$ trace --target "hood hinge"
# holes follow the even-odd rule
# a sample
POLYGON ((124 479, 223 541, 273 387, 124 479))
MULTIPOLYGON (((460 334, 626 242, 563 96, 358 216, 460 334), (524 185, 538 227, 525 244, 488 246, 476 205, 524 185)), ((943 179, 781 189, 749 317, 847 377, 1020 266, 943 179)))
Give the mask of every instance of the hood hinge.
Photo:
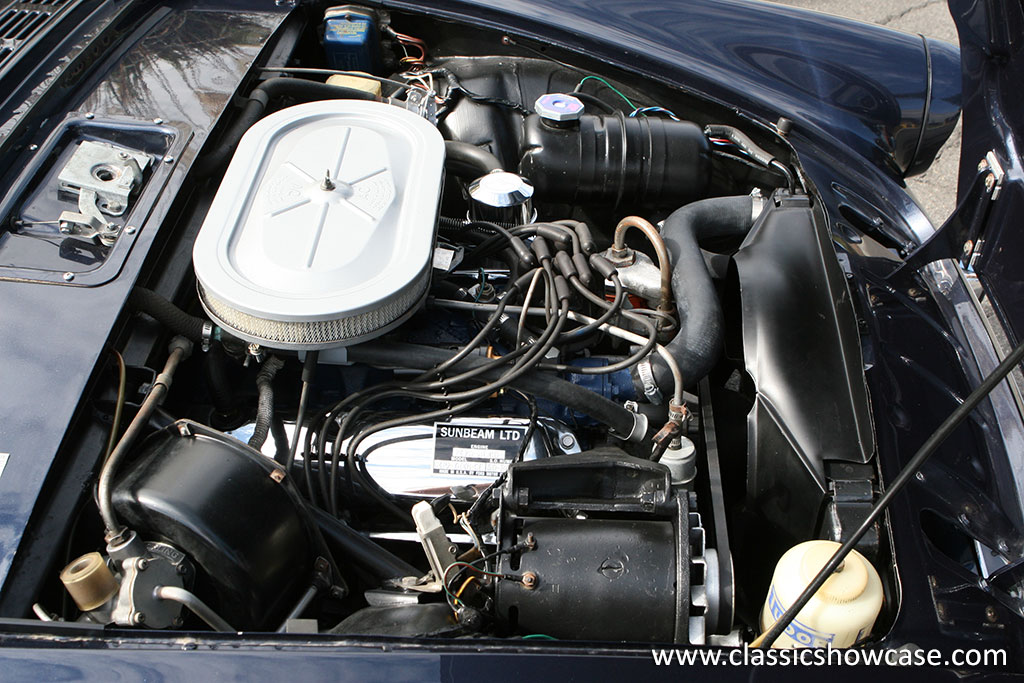
POLYGON ((1005 175, 1002 164, 993 150, 978 163, 977 172, 968 190, 954 211, 932 236, 906 258, 904 262, 891 273, 888 278, 893 278, 907 272, 913 273, 926 264, 945 258, 957 258, 965 268, 972 265, 980 256, 990 205, 999 198, 1005 175))

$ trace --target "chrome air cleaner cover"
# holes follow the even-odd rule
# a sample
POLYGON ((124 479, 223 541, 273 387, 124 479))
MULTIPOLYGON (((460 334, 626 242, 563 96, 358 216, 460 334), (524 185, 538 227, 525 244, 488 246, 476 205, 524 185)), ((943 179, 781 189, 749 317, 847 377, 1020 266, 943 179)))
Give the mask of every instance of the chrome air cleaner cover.
POLYGON ((382 102, 332 100, 293 106, 270 115, 257 123, 242 137, 196 240, 192 256, 203 307, 221 327, 240 338, 270 348, 309 350, 346 345, 380 335, 406 319, 423 299, 428 288, 444 161, 444 142, 436 127, 413 113, 382 102))

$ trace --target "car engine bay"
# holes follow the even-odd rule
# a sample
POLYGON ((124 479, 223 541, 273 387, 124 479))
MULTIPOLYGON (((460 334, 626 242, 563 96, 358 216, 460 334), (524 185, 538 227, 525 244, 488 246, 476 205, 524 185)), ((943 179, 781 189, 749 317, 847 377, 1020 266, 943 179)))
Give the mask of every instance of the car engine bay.
MULTIPOLYGON (((348 5, 318 9, 320 19, 291 52, 259 68, 197 157, 188 176, 198 189, 180 221, 193 226, 182 249, 166 248, 160 259, 182 271, 179 287, 134 289, 124 313, 125 328, 89 404, 110 436, 61 546, 62 571, 40 578, 34 609, 39 618, 131 629, 244 631, 415 638, 534 639, 739 646, 770 626, 871 508, 880 486, 851 276, 786 136, 788 121, 766 126, 720 103, 634 75, 577 66, 523 41, 432 19, 348 5), (129 338, 150 348, 146 364, 128 364, 121 355, 129 338)), ((118 218, 152 191, 174 144, 158 123, 120 131, 82 119, 61 138, 18 210, 23 230, 72 238, 100 261, 116 260, 130 226, 118 218), (59 225, 43 224, 59 208, 59 225)), ((821 594, 817 620, 787 629, 790 646, 847 645, 884 635, 899 605, 894 555, 884 521, 867 534, 821 594)))

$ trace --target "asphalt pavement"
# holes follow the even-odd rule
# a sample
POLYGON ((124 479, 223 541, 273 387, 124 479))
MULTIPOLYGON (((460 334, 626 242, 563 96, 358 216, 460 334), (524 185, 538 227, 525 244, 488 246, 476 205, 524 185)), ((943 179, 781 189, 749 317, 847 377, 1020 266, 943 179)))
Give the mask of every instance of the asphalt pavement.
MULTIPOLYGON (((780 3, 885 26, 890 28, 956 44, 957 40, 956 28, 944 0, 775 0, 780 3)), ((933 223, 940 224, 951 212, 955 205, 956 182, 960 151, 960 128, 959 124, 950 139, 939 153, 935 162, 925 173, 907 180, 909 188, 933 223)))

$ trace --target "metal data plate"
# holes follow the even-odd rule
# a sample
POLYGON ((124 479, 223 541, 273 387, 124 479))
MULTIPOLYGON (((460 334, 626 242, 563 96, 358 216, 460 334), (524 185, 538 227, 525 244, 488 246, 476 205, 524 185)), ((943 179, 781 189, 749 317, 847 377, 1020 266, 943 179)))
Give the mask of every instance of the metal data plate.
MULTIPOLYGON (((428 497, 451 493, 455 487, 485 487, 501 474, 518 451, 521 441, 510 435, 524 435, 529 421, 522 418, 488 417, 454 418, 445 423, 400 426, 372 434, 360 443, 359 455, 366 458, 368 472, 380 487, 392 494, 428 497), (468 449, 480 451, 476 457, 466 457, 468 449), (481 434, 482 430, 495 430, 493 435, 481 434), (444 428, 441 439, 437 438, 439 426, 444 428), (451 431, 465 429, 463 433, 451 431)), ((567 455, 582 452, 579 440, 567 425, 554 419, 541 417, 523 459, 532 460, 549 455, 567 455)), ((246 443, 253 433, 254 424, 250 423, 228 433, 234 438, 246 443)), ((276 449, 273 439, 267 439, 260 452, 272 459, 276 449)), ((285 424, 285 430, 290 440, 294 438, 294 424, 285 424)), ((301 444, 305 434, 304 428, 298 436, 301 444)), ((343 453, 348 444, 347 439, 343 444, 343 453)))
MULTIPOLYGON (((448 493, 459 487, 482 487, 488 485, 504 471, 517 454, 529 421, 519 418, 486 417, 482 418, 459 418, 433 425, 411 425, 385 430, 367 437, 360 445, 360 454, 366 458, 366 470, 382 488, 392 494, 431 497, 448 493)), ((579 441, 566 426, 554 420, 541 418, 524 455, 525 461, 541 457, 580 452, 579 441)))

